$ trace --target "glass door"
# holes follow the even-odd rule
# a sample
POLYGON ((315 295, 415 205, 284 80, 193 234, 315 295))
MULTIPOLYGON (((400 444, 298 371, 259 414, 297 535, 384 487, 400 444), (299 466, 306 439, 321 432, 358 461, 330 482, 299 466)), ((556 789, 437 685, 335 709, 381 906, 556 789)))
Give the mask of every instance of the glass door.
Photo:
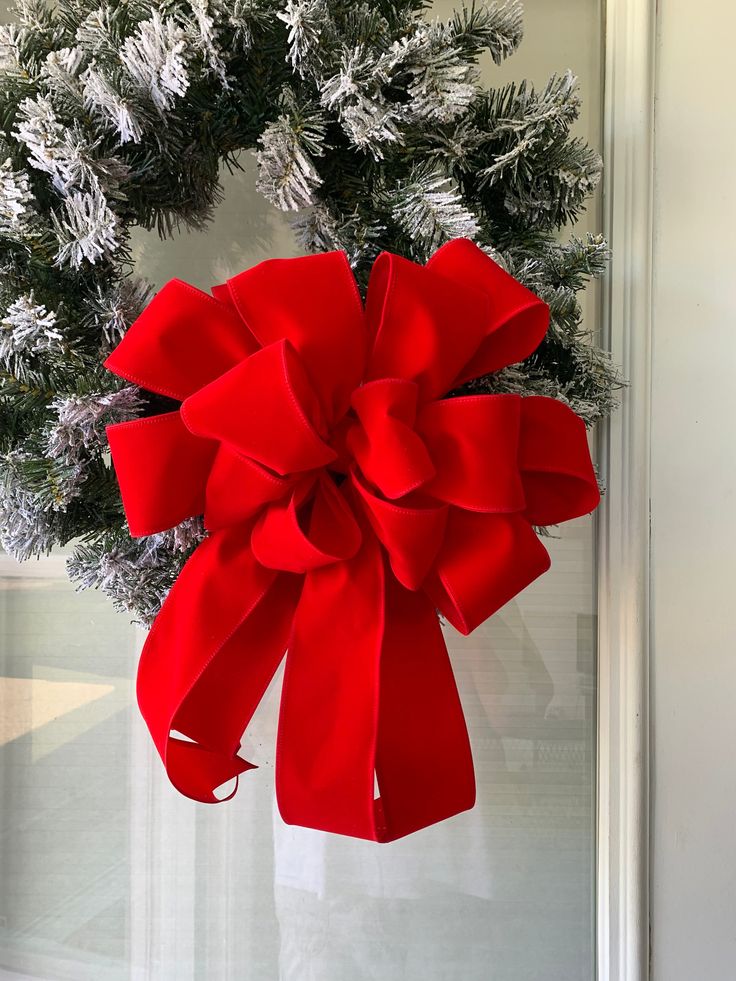
MULTIPOLYGON (((279 677, 258 712, 243 749, 260 768, 245 776, 236 799, 217 808, 194 804, 170 788, 135 704, 134 673, 143 635, 95 592, 76 593, 66 580, 63 554, 22 566, 0 556, 0 978, 57 981, 549 981, 590 981, 595 972, 595 557, 593 520, 573 521, 548 543, 553 569, 467 639, 445 630, 473 743, 479 797, 474 810, 391 845, 377 845, 283 825, 273 803, 273 761, 279 677)), ((268 256, 297 253, 287 224, 255 191, 253 170, 226 179, 225 202, 208 232, 163 243, 145 234, 136 239, 136 263, 157 286, 175 275, 205 288, 268 256)), ((525 5, 526 40, 503 68, 483 67, 497 79, 528 77, 537 82, 571 66, 580 77, 585 107, 579 134, 600 147, 602 4, 580 0, 529 0, 525 5)), ((594 205, 581 228, 598 229, 594 205)), ((587 317, 595 318, 596 297, 589 292, 587 317)))

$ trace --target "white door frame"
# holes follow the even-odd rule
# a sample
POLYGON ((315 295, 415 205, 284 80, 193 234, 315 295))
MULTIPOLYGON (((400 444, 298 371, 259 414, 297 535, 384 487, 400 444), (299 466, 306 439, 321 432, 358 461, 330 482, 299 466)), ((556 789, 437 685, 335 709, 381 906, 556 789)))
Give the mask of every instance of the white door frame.
POLYGON ((601 468, 606 490, 599 521, 598 843, 597 928, 598 944, 598 981, 647 981, 649 974, 649 570, 650 396, 654 91, 656 0, 607 0, 604 45, 604 230, 614 252, 603 298, 603 319, 607 343, 627 382, 620 407, 602 433, 601 468))

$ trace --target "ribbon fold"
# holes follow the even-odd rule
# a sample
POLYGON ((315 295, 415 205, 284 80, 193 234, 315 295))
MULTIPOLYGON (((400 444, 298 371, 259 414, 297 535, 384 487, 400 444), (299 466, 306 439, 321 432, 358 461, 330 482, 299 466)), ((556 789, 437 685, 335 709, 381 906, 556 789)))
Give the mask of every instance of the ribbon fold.
POLYGON ((364 308, 346 257, 340 252, 262 263, 206 294, 175 279, 159 292, 105 362, 116 375, 181 401, 175 412, 108 427, 109 442, 131 534, 150 535, 202 514, 209 534, 185 565, 150 631, 139 662, 138 701, 172 784, 194 800, 214 804, 218 787, 254 766, 238 755, 243 733, 285 654, 276 759, 276 789, 280 813, 286 822, 386 843, 473 807, 475 797, 473 766, 464 718, 436 609, 464 634, 470 632, 549 567, 549 557, 532 526, 556 523, 592 511, 600 500, 582 422, 568 407, 550 398, 509 395, 442 397, 465 382, 528 357, 541 341, 548 325, 548 308, 467 239, 443 245, 424 267, 385 252, 375 261, 364 308))

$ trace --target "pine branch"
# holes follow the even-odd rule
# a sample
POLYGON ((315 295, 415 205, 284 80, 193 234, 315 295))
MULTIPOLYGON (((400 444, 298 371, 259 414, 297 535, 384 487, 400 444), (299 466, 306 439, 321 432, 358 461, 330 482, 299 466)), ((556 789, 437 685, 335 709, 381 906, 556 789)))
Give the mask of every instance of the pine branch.
POLYGON ((124 527, 118 527, 94 536, 76 546, 67 564, 69 576, 81 588, 98 588, 112 599, 116 608, 133 614, 138 622, 150 626, 186 560, 205 535, 199 521, 188 521, 169 532, 132 540, 124 527))
POLYGON ((390 197, 392 214, 396 222, 414 242, 420 243, 427 258, 431 252, 444 242, 457 237, 475 239, 479 231, 478 223, 474 215, 466 208, 458 188, 445 174, 416 167, 408 179, 399 181, 390 197))
POLYGON ((287 89, 284 94, 284 112, 273 122, 268 125, 260 139, 257 155, 258 171, 257 189, 270 201, 282 210, 299 210, 315 203, 315 193, 323 182, 313 160, 326 152, 325 139, 327 124, 324 112, 317 106, 307 104, 299 105, 291 89, 287 89))
POLYGON ((499 64, 516 50, 523 38, 523 5, 517 0, 489 4, 477 3, 473 0, 469 7, 464 5, 454 15, 450 23, 453 38, 468 56, 473 57, 488 49, 495 63, 499 64))

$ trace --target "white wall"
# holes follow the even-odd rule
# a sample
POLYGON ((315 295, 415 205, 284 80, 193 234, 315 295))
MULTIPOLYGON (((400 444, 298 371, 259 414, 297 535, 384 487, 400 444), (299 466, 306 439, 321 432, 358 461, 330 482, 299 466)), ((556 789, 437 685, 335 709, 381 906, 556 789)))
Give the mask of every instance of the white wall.
POLYGON ((653 808, 653 981, 732 981, 736 976, 736 509, 736 297, 734 293, 734 230, 736 226, 736 112, 734 108, 733 39, 736 34, 736 7, 728 0, 660 0, 657 56, 652 473, 653 808))

